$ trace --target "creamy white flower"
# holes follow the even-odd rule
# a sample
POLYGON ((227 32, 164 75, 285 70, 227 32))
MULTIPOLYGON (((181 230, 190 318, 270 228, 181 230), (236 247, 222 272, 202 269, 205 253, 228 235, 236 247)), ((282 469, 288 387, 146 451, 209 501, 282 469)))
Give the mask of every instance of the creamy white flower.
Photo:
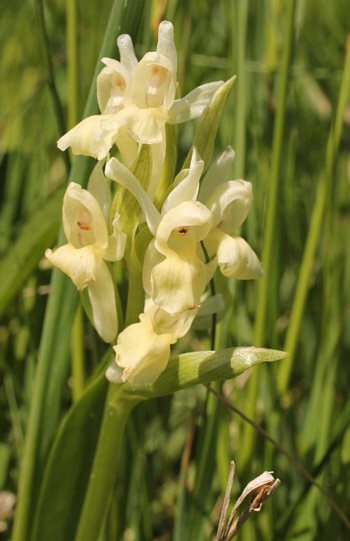
POLYGON ((213 227, 205 240, 205 245, 210 255, 216 255, 217 261, 221 271, 225 276, 247 280, 261 278, 264 274, 261 264, 255 253, 244 239, 234 233, 242 224, 246 218, 253 200, 252 184, 243 180, 225 181, 234 157, 234 152, 229 146, 218 158, 210 168, 203 180, 199 195, 199 199, 211 210, 213 217, 213 227))
MULTIPOLYGON (((115 261, 123 257, 126 238, 125 234, 118 228, 118 215, 113 223, 113 232, 109 235, 103 211, 99 203, 91 193, 72 181, 67 188, 63 202, 63 224, 68 243, 53 251, 48 249, 45 254, 47 258, 69 276, 80 291, 87 286, 93 314, 94 323, 99 334, 107 342, 112 342, 117 333, 118 327, 114 288, 111 275, 105 261, 115 261)), ((95 170, 93 176, 97 176, 101 173, 95 170)), ((92 184, 100 181, 95 179, 92 184)), ((100 168, 99 164, 95 167, 100 168)))
POLYGON ((97 79, 97 94, 99 106, 102 114, 86 118, 61 138, 58 142, 58 146, 62 151, 71 146, 74 153, 88 155, 100 160, 106 157, 112 145, 116 143, 120 151, 123 162, 129 169, 136 158, 141 144, 148 144, 154 146, 152 182, 148 191, 152 200, 160 177, 165 155, 165 126, 167 122, 174 124, 186 121, 199 116, 217 89, 222 85, 222 81, 202 85, 181 99, 175 100, 176 84, 177 57, 174 42, 174 33, 172 24, 164 20, 159 26, 157 51, 148 53, 137 63, 130 36, 124 35, 118 38, 121 61, 105 58, 101 60, 106 64, 97 79))
POLYGON ((207 267, 197 255, 197 246, 200 241, 205 238, 212 228, 212 213, 201 203, 196 201, 200 178, 204 164, 194 149, 190 168, 182 171, 174 181, 175 186, 164 203, 160 214, 137 180, 117 159, 113 158, 106 164, 106 175, 128 189, 140 203, 150 230, 155 237, 148 247, 145 257, 143 268, 143 283, 145 291, 153 300, 156 305, 172 315, 196 309, 200 306, 200 298, 210 277, 207 267))
POLYGON ((187 333, 196 314, 196 310, 182 314, 176 314, 172 316, 154 304, 152 300, 148 299, 145 304, 144 313, 139 315, 140 322, 129 326, 119 335, 117 344, 114 348, 116 355, 115 361, 112 362, 106 373, 106 378, 113 382, 128 381, 134 384, 151 384, 156 380, 166 367, 170 356, 170 346, 187 333), (124 369, 122 373, 120 368, 124 369))

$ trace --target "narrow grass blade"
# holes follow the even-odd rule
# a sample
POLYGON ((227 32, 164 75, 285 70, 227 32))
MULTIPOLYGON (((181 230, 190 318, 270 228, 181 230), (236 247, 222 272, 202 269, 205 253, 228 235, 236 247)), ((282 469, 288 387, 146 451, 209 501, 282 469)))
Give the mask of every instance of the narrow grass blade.
MULTIPOLYGON (((281 61, 277 106, 277 110, 274 123, 272 157, 271 178, 269 183, 266 220, 262 258, 262 261, 266 274, 258 283, 258 296, 255 316, 254 339, 254 345, 262 348, 266 341, 265 330, 269 292, 269 283, 273 260, 273 250, 275 235, 277 204, 279 188, 282 150, 286 111, 286 102, 289 74, 292 55, 292 48, 294 37, 294 17, 296 0, 289 0, 286 9, 286 27, 283 55, 281 61)), ((253 450, 255 435, 254 431, 247 426, 244 431, 242 442, 242 454, 243 460, 242 469, 250 461, 253 450)), ((248 415, 253 416, 256 406, 258 387, 259 374, 256 370, 250 378, 248 396, 248 415)))

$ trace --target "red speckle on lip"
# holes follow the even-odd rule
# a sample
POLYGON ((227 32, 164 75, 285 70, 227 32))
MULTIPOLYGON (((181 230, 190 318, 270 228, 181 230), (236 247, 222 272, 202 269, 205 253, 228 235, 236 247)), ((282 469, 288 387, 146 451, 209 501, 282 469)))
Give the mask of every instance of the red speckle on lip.
POLYGON ((90 226, 81 222, 77 222, 77 224, 81 230, 90 230, 91 228, 90 226))

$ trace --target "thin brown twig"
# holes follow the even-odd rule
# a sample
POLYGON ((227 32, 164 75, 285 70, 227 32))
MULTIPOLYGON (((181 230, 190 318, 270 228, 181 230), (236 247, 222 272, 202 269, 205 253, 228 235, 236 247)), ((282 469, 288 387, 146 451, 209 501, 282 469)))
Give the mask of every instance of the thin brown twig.
POLYGON ((302 465, 294 458, 277 442, 266 432, 258 425, 230 403, 227 399, 207 384, 204 384, 210 392, 211 392, 220 400, 225 404, 227 408, 236 413, 245 421, 249 423, 256 430, 267 440, 278 449, 278 451, 285 455, 288 459, 306 478, 310 483, 316 487, 327 500, 339 517, 350 531, 350 521, 334 501, 318 482, 314 479, 302 465))

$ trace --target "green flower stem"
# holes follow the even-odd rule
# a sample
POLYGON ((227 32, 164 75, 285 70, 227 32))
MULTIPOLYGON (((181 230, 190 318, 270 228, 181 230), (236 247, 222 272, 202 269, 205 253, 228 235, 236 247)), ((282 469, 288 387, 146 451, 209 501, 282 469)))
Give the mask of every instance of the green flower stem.
MULTIPOLYGON (((51 287, 51 292, 47 307, 39 353, 33 393, 30 407, 24 451, 20 472, 17 508, 12 541, 26 541, 30 538, 35 506, 47 455, 59 421, 62 386, 56 382, 62 382, 66 369, 67 358, 70 342, 70 334, 78 299, 78 292, 68 278, 58 269, 54 269, 52 274, 51 287)), ((102 65, 99 58, 113 55, 118 34, 125 29, 122 26, 125 4, 115 0, 90 89, 89 95, 84 113, 84 117, 98 113, 96 93, 96 79, 102 65)), ((87 184, 93 160, 82 156, 77 156, 74 161, 69 180, 73 180, 83 186, 87 184)), ((58 243, 59 246, 65 242, 63 228, 61 227, 58 243)))
POLYGON ((126 312, 125 321, 125 327, 138 322, 139 320, 139 315, 143 312, 144 308, 144 295, 145 295, 142 282, 142 272, 131 263, 130 260, 128 267, 128 295, 126 312))
POLYGON ((97 541, 104 525, 107 515, 118 469, 118 455, 127 419, 132 410, 142 398, 138 396, 130 396, 123 392, 123 386, 116 384, 110 384, 95 457, 76 536, 74 541, 97 541))
POLYGON ((299 274, 297 286, 285 343, 285 350, 290 354, 281 367, 278 380, 278 390, 279 394, 285 393, 288 387, 290 377, 293 364, 303 315, 308 291, 314 256, 323 222, 325 204, 331 188, 336 157, 338 152, 343 123, 344 113, 350 91, 350 48, 348 48, 342 77, 337 109, 334 124, 330 132, 327 145, 325 174, 323 174, 318 187, 316 200, 312 215, 311 221, 299 274))
POLYGON ((84 389, 85 381, 84 366, 83 329, 83 314, 81 305, 78 305, 75 315, 72 329, 71 350, 72 387, 73 402, 77 402, 82 394, 84 389))
MULTIPOLYGON (((294 33, 294 17, 296 0, 289 0, 287 7, 285 41, 280 71, 277 109, 274 126, 273 138, 271 179, 269 183, 266 222, 262 260, 266 274, 259 282, 254 335, 254 346, 263 347, 265 340, 265 325, 267 314, 267 307, 269 292, 269 277, 272 266, 273 250, 275 235, 275 227, 281 165, 282 147, 283 142, 286 110, 286 100, 289 72, 292 55, 292 48, 294 33)), ((255 370, 251 377, 249 383, 247 416, 254 417, 255 412, 259 378, 259 371, 255 370)), ((250 461, 254 445, 255 433, 251 427, 246 426, 243 436, 242 447, 244 451, 242 455, 244 462, 241 466, 242 468, 250 461)))

